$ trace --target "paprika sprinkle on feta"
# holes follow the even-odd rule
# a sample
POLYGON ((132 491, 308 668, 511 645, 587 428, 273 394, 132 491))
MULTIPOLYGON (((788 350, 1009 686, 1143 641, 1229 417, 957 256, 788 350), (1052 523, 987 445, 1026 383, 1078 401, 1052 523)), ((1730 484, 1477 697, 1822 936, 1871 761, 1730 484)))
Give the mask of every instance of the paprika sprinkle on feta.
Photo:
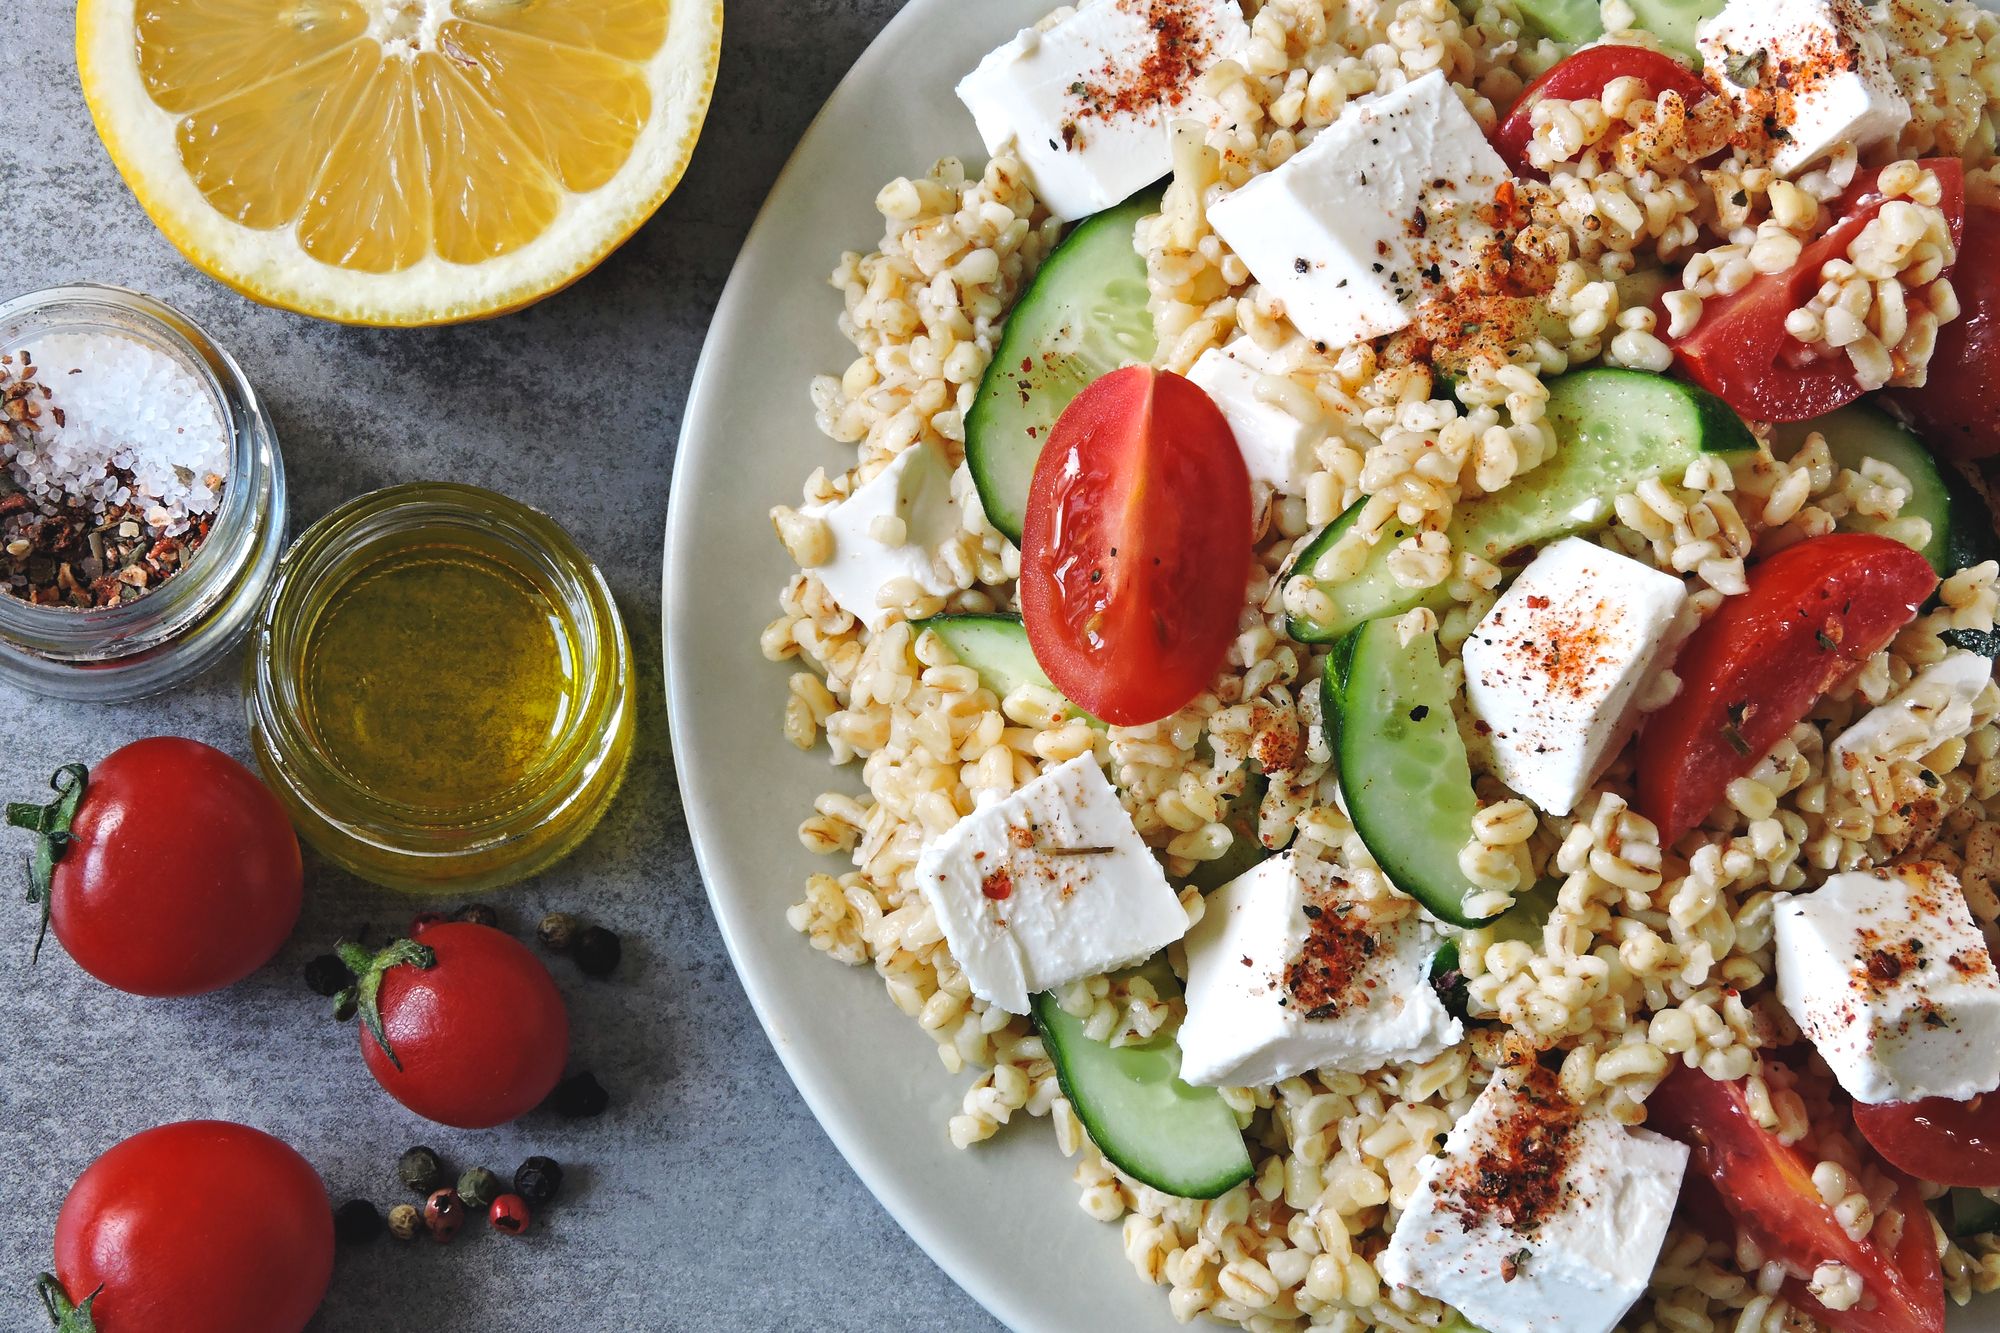
POLYGON ((1143 15, 1148 29, 1145 42, 1109 55, 1090 76, 1071 84, 1062 131, 1063 146, 1076 151, 1085 145, 1081 122, 1144 115, 1182 106, 1195 79, 1211 62, 1216 35, 1196 0, 1114 0, 1125 12, 1143 15))

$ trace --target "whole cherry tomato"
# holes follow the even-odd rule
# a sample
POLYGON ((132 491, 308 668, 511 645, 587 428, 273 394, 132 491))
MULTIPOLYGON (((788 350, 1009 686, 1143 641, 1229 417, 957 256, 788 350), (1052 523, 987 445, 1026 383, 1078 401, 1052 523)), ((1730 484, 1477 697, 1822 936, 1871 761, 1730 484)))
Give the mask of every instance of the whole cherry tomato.
POLYGON ((346 944, 340 951, 360 980, 362 1053, 372 1075, 401 1104, 436 1123, 467 1129, 489 1128, 516 1119, 547 1099, 561 1077, 568 1053, 569 1029, 565 1004, 545 965, 521 943, 498 929, 473 923, 445 923, 427 927, 375 955, 346 944))
POLYGON ((1982 1188, 2000 1187, 2000 1094, 1988 1094, 1961 1102, 1938 1097, 1908 1103, 1856 1104, 1854 1110, 1857 1126, 1871 1145, 1890 1163, 1920 1178, 1949 1185, 1982 1188))
POLYGON ((1051 430, 1036 467, 1023 527, 1020 587, 1022 616, 1036 659, 1057 689, 1092 715, 1115 724, 1136 725, 1168 717, 1206 688, 1225 661, 1244 603, 1253 556, 1250 480, 1238 444, 1219 410, 1199 387, 1175 374, 1135 365, 1101 376, 1073 399, 1051 430))
POLYGON ((291 1147, 262 1131, 224 1121, 190 1121, 147 1130, 115 1146, 88 1167, 72 1188, 60 1211, 55 1236, 55 1275, 42 1278, 40 1293, 51 1314, 72 1320, 65 1327, 111 1333, 300 1333, 323 1301, 333 1266, 334 1232, 329 1198, 315 1170, 291 1147))
POLYGON ((1910 413, 1924 431, 1926 440, 1950 456, 1970 460, 2000 455, 2000 206, 1987 203, 1967 207, 1963 239, 1950 278, 1961 311, 1958 318, 1940 327, 1924 387, 1894 391, 1892 397, 1910 413))
POLYGON ((1729 782, 1745 773, 1809 711, 1824 691, 1880 649, 1912 618, 1939 581, 1924 556, 1893 540, 1872 534, 1834 533, 1788 547, 1749 569, 1747 592, 1728 599, 1689 639, 1673 665, 1683 684, 1675 699, 1648 719, 1636 748, 1638 809, 1657 825, 1662 845, 1667 847, 1700 822, 1721 799, 1729 782))
POLYGON ((232 985, 272 959, 288 939, 303 907, 300 846, 283 807, 258 777, 230 756, 193 740, 165 737, 139 741, 110 754, 94 768, 66 765, 53 780, 59 798, 48 806, 8 805, 8 822, 40 834, 30 898, 43 906, 44 922, 79 966, 108 985, 134 994, 159 997, 201 994, 232 985))
POLYGON ((1533 137, 1532 108, 1546 98, 1569 100, 1601 97, 1608 83, 1620 77, 1635 77, 1645 84, 1648 96, 1656 100, 1663 91, 1676 90, 1690 107, 1710 92, 1698 74, 1672 57, 1643 47, 1616 44, 1602 44, 1585 48, 1559 62, 1527 86, 1490 137, 1493 147, 1516 175, 1544 179, 1544 174, 1529 163, 1528 146, 1533 137))

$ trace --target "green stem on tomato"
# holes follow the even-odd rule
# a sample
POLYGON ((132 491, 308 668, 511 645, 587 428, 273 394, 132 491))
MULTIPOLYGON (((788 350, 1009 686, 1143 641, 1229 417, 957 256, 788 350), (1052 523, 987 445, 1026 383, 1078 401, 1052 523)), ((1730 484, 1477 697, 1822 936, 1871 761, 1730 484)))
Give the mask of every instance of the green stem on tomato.
POLYGON ((95 1290, 79 1305, 71 1302, 65 1289, 57 1278, 44 1272, 37 1280, 36 1291, 54 1327, 55 1333, 97 1333, 92 1314, 94 1302, 102 1291, 101 1286, 95 1290))
POLYGON ((27 901, 40 907, 39 929, 30 964, 37 962, 50 925, 54 870, 73 840, 71 828, 88 783, 88 769, 83 764, 68 764, 58 769, 49 782, 58 797, 46 805, 18 802, 4 806, 5 823, 31 831, 38 838, 31 862, 27 901))
POLYGON ((436 966, 435 950, 409 939, 400 939, 381 950, 372 952, 361 945, 347 941, 336 943, 336 953, 358 979, 355 989, 362 1021, 377 1044, 396 1070, 401 1071, 402 1065, 386 1036, 380 1012, 379 993, 384 975, 393 966, 408 965, 427 970, 436 966))

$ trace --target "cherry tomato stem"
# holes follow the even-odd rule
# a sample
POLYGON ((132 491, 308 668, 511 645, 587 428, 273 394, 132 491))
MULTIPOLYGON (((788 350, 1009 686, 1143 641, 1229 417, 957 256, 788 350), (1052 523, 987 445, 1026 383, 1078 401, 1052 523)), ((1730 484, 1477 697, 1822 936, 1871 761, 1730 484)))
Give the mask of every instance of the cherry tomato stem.
POLYGON ((408 966, 423 970, 435 967, 437 962, 434 950, 405 937, 373 953, 358 944, 342 941, 335 946, 339 957, 357 979, 354 991, 361 1020, 392 1067, 400 1071, 402 1064, 387 1036, 381 1017, 380 994, 383 977, 391 967, 408 966))

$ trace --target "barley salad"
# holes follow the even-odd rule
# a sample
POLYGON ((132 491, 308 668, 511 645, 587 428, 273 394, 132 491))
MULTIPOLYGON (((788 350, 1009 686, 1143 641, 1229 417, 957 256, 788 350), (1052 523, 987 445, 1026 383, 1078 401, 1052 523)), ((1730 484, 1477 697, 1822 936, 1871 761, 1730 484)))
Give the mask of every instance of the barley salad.
POLYGON ((796 565, 761 649, 796 665, 783 711, 787 738, 861 770, 867 795, 823 794, 798 835, 829 859, 789 918, 821 953, 875 970, 968 1090, 944 1133, 969 1148, 1021 1116, 1050 1120, 1091 1216, 1122 1225, 1125 1256, 1183 1322, 1204 1315, 1258 1329, 1941 1329, 1945 1306, 2000 1283, 2000 985, 1987 945, 2000 913, 2000 690, 1992 682, 1998 546, 1974 462, 2000 448, 1994 341, 2000 322, 2000 20, 1970 4, 1915 0, 1466 0, 1087 0, 999 48, 959 85, 986 163, 950 160, 881 188, 882 243, 834 269, 855 361, 810 386, 821 430, 857 453, 771 517, 796 565))

